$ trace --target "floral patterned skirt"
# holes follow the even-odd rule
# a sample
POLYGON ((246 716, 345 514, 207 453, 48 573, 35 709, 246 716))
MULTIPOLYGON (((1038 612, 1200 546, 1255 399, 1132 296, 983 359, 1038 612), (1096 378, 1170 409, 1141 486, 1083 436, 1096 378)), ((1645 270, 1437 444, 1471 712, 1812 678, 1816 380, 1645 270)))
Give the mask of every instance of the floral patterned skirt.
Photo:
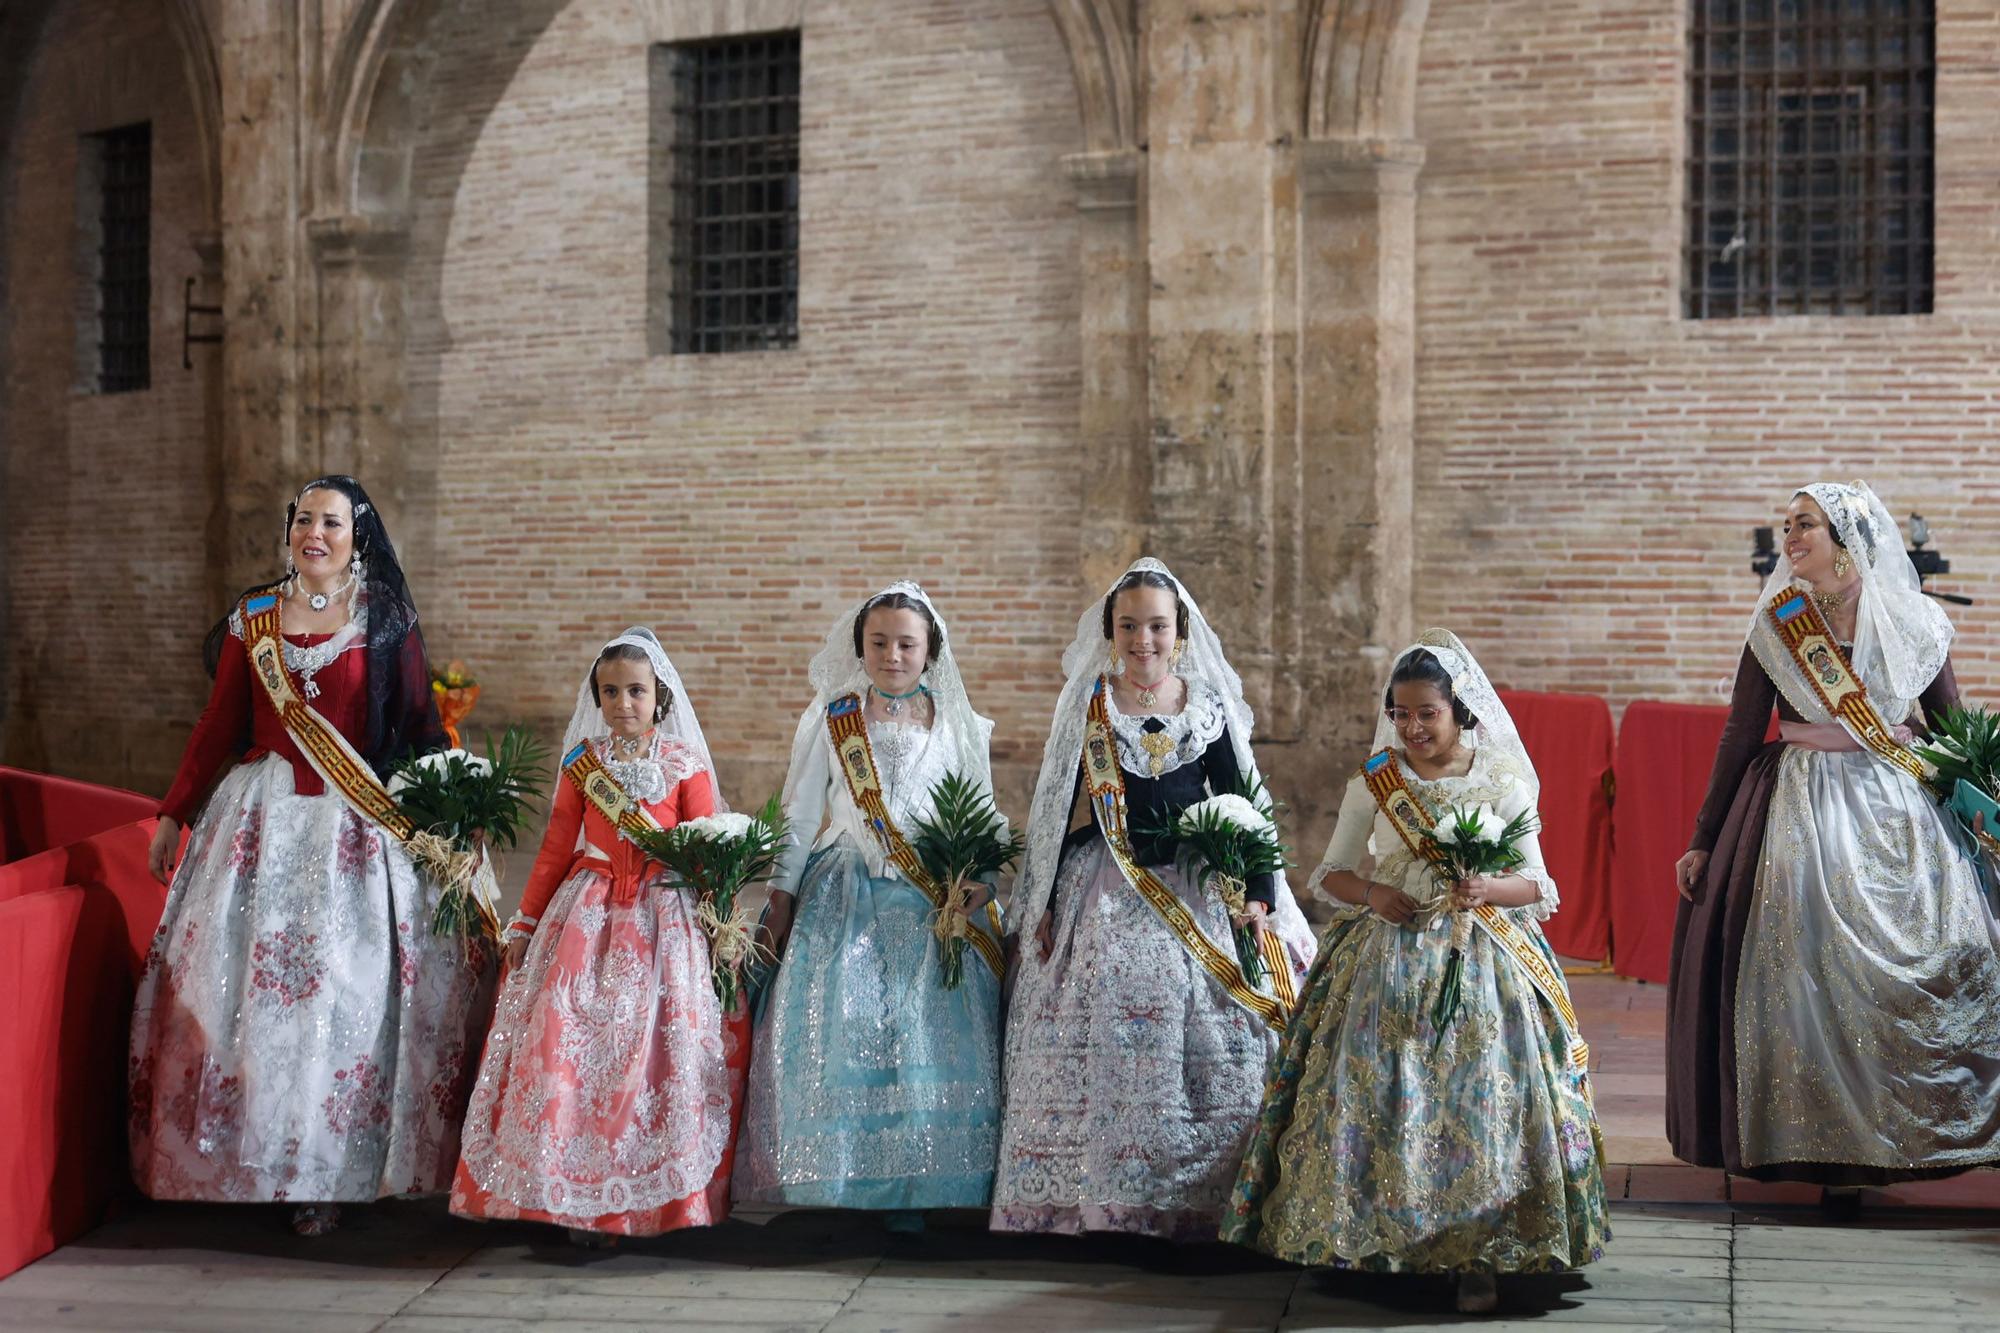
POLYGON ((494 960, 488 948, 431 932, 437 889, 414 869, 400 845, 334 794, 299 796, 286 760, 270 755, 229 772, 196 823, 138 986, 130 1044, 131 1153, 135 1182, 153 1198, 222 1201, 356 1201, 446 1189, 458 1151, 460 1123, 490 1000, 494 960))
MULTIPOLYGON (((1596 1123, 1585 1081, 1564 1065, 1563 1046, 1531 984, 1482 931, 1474 929, 1464 962, 1461 1006, 1433 1060, 1429 1011, 1450 954, 1449 928, 1415 931, 1367 917, 1350 918, 1329 930, 1281 1049, 1221 1236, 1296 1263, 1394 1272, 1564 1270, 1598 1259, 1609 1235, 1596 1123)), ((1517 916, 1546 954, 1538 927, 1517 916)))
POLYGON ((522 966, 504 985, 466 1120, 463 1156, 452 1192, 451 1211, 472 1218, 521 1218, 616 1234, 645 1236, 726 1219, 732 1148, 748 1057, 748 1018, 740 1012, 725 1018, 712 986, 708 945, 686 892, 658 886, 618 886, 598 869, 580 869, 559 889, 530 943, 522 966))
MULTIPOLYGON (((1019 974, 1009 1016, 1005 1112, 991 1221, 995 1230, 1074 1233, 1092 1230, 1128 1231, 1177 1239, 1213 1239, 1252 1126, 1278 1034, 1228 996, 1124 878, 1101 838, 1070 851, 1056 876, 1054 948, 1046 964, 1036 958, 1032 923, 1024 927, 1019 974)), ((1211 895, 1199 893, 1174 868, 1154 868, 1216 940, 1229 940, 1227 915, 1211 895)), ((1299 948, 1310 941, 1298 923, 1299 948)))

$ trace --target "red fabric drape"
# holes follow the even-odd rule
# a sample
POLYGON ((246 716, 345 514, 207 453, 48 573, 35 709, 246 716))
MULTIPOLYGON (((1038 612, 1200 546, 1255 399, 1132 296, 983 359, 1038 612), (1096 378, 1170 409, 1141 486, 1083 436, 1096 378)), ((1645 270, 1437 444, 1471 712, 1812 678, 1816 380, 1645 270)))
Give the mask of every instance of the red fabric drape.
MULTIPOLYGON (((1617 789, 1613 823, 1617 853, 1612 875, 1612 959, 1617 974, 1663 984, 1668 978, 1678 897, 1673 882, 1673 866, 1686 850, 1728 715, 1727 707, 1639 701, 1628 706, 1619 729, 1616 763, 1617 789)), ((1769 734, 1776 734, 1775 716, 1769 734)))
POLYGON ((46 837, 93 830, 89 835, 0 866, 0 1070, 0 1277, 88 1230, 128 1179, 124 1090, 127 1035, 134 984, 164 905, 165 889, 147 874, 144 853, 156 823, 131 817, 152 810, 153 800, 110 789, 7 769, 0 802, 18 850, 46 837))
POLYGON ((1611 917, 1612 811, 1606 784, 1614 764, 1614 726, 1609 706, 1598 697, 1507 690, 1499 693, 1519 731, 1540 780, 1541 843, 1546 863, 1560 893, 1559 911, 1543 927, 1551 945, 1563 956, 1591 960, 1604 959, 1610 950, 1611 917))

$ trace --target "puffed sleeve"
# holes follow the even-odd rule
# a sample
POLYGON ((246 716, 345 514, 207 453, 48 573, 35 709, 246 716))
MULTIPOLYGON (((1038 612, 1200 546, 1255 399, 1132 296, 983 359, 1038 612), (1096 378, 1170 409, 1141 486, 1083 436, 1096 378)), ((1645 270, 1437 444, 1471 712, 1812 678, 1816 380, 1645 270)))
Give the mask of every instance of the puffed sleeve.
MULTIPOLYGON (((1202 756, 1201 765, 1211 795, 1232 792, 1241 786, 1243 777, 1237 763, 1230 729, 1225 725, 1218 737, 1208 745, 1202 756)), ((1261 903, 1270 909, 1275 903, 1275 877, 1268 872, 1250 877, 1246 887, 1245 900, 1261 903)))
POLYGON ((520 917, 531 927, 538 922, 574 862, 578 836, 584 815, 583 800, 574 783, 559 773, 548 826, 530 872, 519 909, 520 917))
POLYGON ((1529 785, 1511 774, 1507 792, 1495 805, 1495 813, 1503 819, 1510 820, 1525 812, 1535 816, 1533 829, 1526 834, 1520 844, 1524 857, 1523 864, 1513 872, 1534 882, 1540 890, 1539 901, 1520 909, 1537 921, 1547 921, 1557 910, 1559 898, 1557 887, 1545 864, 1539 841, 1539 817, 1531 798, 1529 785))
POLYGON ((1764 743, 1776 697, 1776 688, 1748 645, 1739 662, 1728 719, 1716 755, 1704 801, 1697 816, 1689 846, 1690 850, 1712 851, 1747 768, 1764 743))
POLYGON ((712 774, 705 768, 688 775, 677 784, 674 794, 674 815, 677 823, 716 814, 715 788, 712 774))
POLYGON ((1359 873, 1370 857, 1370 843, 1376 812, 1376 805, 1363 780, 1357 775, 1346 787, 1338 813, 1334 832, 1320 863, 1313 871, 1310 881, 1311 892, 1323 899, 1329 897, 1319 886, 1326 874, 1335 871, 1359 873))
POLYGON ((829 785, 832 779, 830 752, 825 739, 821 712, 810 707, 801 719, 794 741, 792 758, 781 800, 786 814, 789 841, 770 882, 772 890, 796 894, 800 878, 827 813, 829 785))
POLYGON ((172 784, 158 811, 185 826, 197 812, 200 801, 224 766, 245 750, 252 734, 251 680, 241 641, 232 638, 223 645, 209 699, 197 721, 172 784))

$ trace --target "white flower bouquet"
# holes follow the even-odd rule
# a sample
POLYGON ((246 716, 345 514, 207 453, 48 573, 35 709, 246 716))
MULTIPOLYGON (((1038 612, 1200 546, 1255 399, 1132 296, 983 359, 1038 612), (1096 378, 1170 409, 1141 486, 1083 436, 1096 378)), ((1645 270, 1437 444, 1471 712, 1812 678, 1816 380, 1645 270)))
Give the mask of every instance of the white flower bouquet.
POLYGON ((497 940, 498 922, 492 903, 477 885, 477 875, 489 847, 511 848, 517 842, 529 809, 540 807, 547 750, 525 729, 510 726, 497 741, 487 735, 488 758, 460 749, 441 750, 406 760, 392 771, 386 788, 400 811, 418 830, 408 846, 412 857, 442 885, 432 924, 434 933, 478 934, 497 940))
MULTIPOLYGON (((1531 810, 1504 821, 1488 804, 1448 809, 1445 818, 1424 836, 1436 881, 1447 900, 1456 882, 1480 876, 1505 874, 1518 868, 1525 860, 1524 838, 1538 826, 1531 810)), ((1433 1030, 1432 1055, 1437 1051, 1444 1032, 1460 1006, 1464 948, 1469 944, 1470 918, 1463 911, 1454 912, 1452 944, 1445 973, 1431 1011, 1433 1030)))
MULTIPOLYGON (((1280 873, 1291 865, 1275 821, 1275 808, 1261 784, 1254 781, 1243 789, 1213 795, 1184 808, 1177 817, 1147 831, 1151 837, 1175 847, 1175 863, 1189 879, 1214 889, 1233 918, 1246 913, 1248 881, 1257 876, 1280 873)), ((1232 933, 1245 982, 1255 988, 1263 979, 1263 966, 1255 923, 1238 924, 1232 933)))
POLYGON ((639 835, 635 840, 646 855, 697 892, 696 919, 710 939, 713 985, 726 1013, 737 1008, 741 968, 755 952, 754 925, 736 902, 743 885, 770 876, 787 841, 787 821, 775 795, 755 815, 727 812, 686 820, 673 828, 639 835))

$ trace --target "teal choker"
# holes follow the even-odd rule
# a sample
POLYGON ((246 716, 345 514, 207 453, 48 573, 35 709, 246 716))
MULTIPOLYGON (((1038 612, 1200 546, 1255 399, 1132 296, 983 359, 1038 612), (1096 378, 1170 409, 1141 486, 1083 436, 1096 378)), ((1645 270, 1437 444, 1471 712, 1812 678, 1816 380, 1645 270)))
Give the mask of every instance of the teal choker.
POLYGON ((871 684, 869 690, 884 701, 884 711, 891 717, 899 716, 903 710, 904 702, 919 694, 927 694, 929 689, 921 682, 911 690, 902 694, 890 694, 871 684))

